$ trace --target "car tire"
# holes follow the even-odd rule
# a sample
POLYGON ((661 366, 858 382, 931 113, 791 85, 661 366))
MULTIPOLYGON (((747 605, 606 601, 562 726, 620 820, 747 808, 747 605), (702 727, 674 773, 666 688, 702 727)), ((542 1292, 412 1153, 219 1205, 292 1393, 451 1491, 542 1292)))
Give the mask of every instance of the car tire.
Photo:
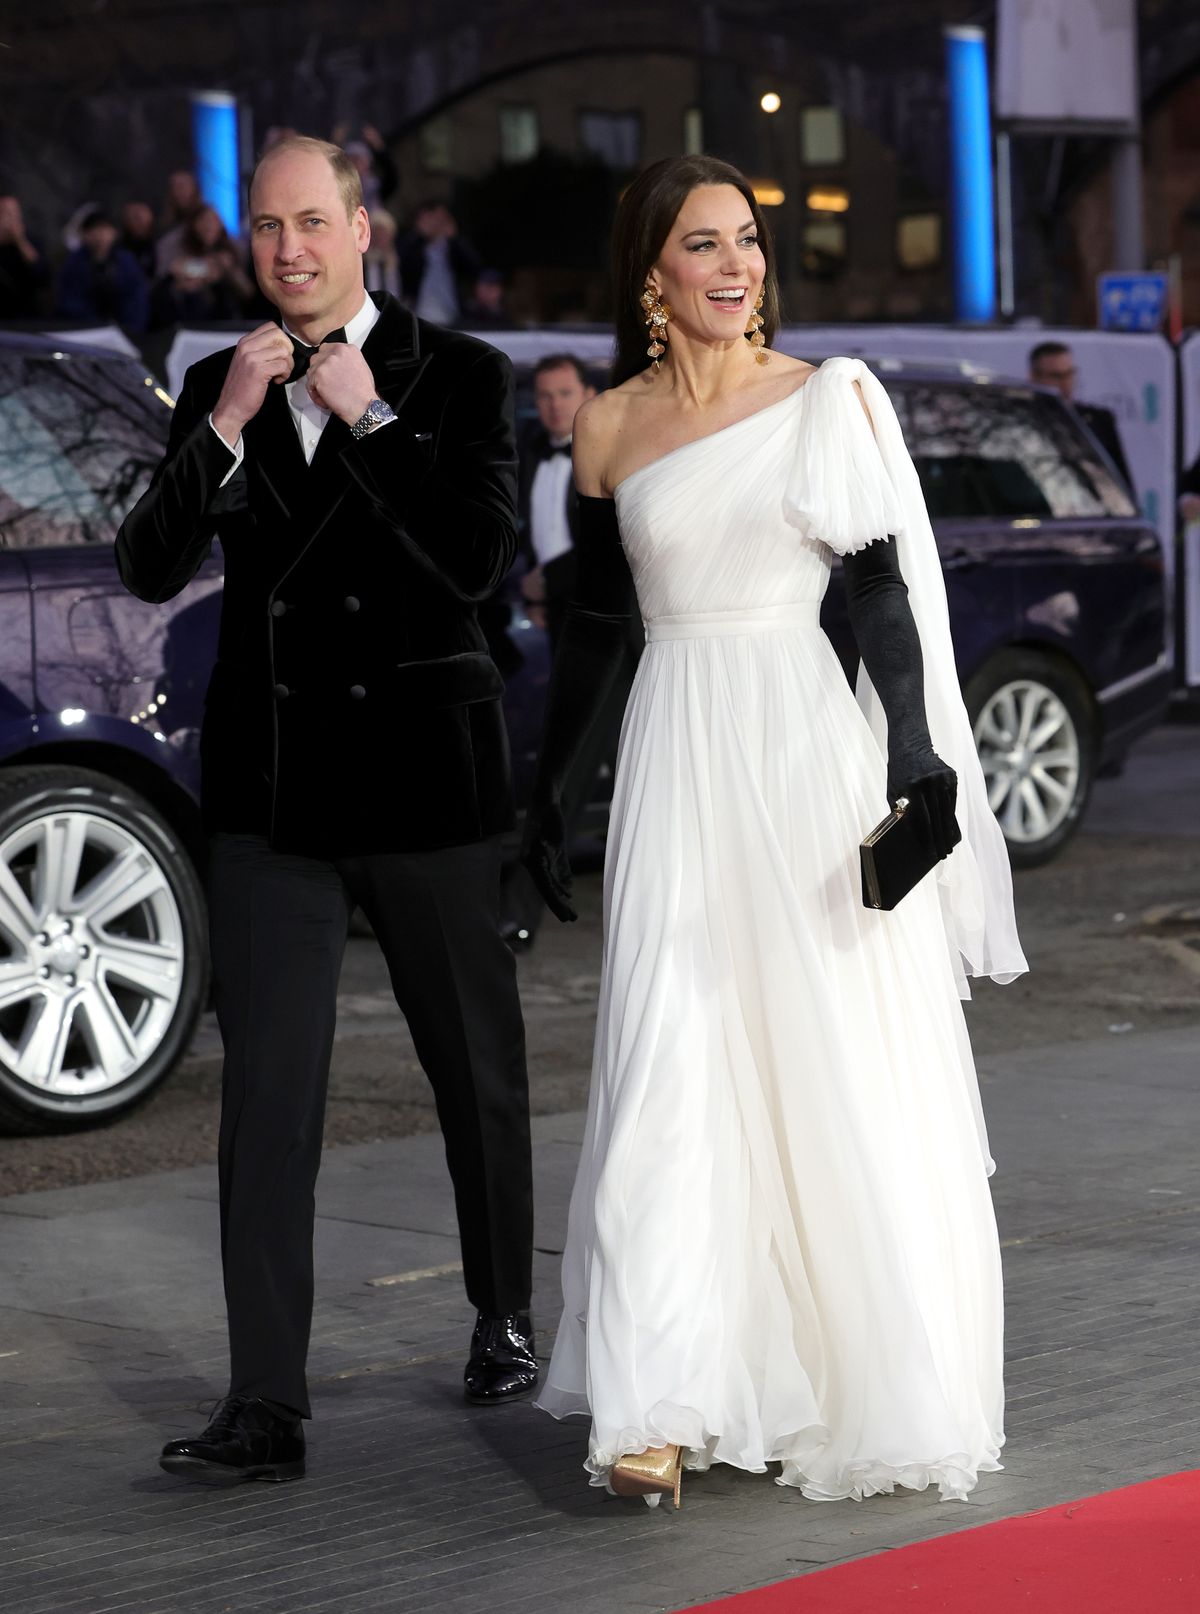
POLYGON ((1034 868, 1056 857, 1078 829, 1090 794, 1096 768, 1096 727, 1092 702, 1086 684, 1068 663, 1036 650, 1012 649, 996 655, 968 681, 964 695, 991 802, 1003 830, 1014 868, 1034 868))
POLYGON ((90 770, 49 764, 0 770, 0 1129, 12 1134, 75 1130, 117 1118, 145 1099, 170 1072, 188 1046, 209 989, 204 898, 194 863, 168 824, 148 802, 119 782, 90 770))

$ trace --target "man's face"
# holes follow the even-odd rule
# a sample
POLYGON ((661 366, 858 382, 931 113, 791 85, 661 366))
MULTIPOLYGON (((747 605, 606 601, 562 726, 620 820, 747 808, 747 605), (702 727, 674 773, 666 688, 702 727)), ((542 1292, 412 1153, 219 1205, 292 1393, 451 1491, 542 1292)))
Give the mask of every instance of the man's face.
POLYGON ((149 240, 154 233, 154 214, 148 204, 134 201, 126 204, 123 211, 123 221, 127 235, 136 240, 149 240))
POLYGON ((111 253, 118 239, 118 232, 112 223, 106 221, 93 224, 82 232, 82 240, 90 255, 98 261, 105 260, 111 253))
POLYGON ((171 174, 168 181, 168 197, 172 206, 180 211, 188 210, 199 203, 199 194, 197 182, 191 171, 181 170, 171 174))
POLYGON ((252 254, 256 276, 264 295, 279 309, 290 327, 306 340, 317 340, 358 313, 364 296, 362 257, 371 239, 367 212, 361 207, 349 219, 331 166, 321 155, 304 152, 283 152, 265 159, 255 177, 250 197, 252 254))
POLYGON ((582 383, 573 366, 563 365, 540 373, 535 382, 535 402, 539 419, 548 436, 554 439, 567 438, 571 433, 575 415, 584 402, 595 394, 595 389, 582 383))
POLYGON ((436 207, 423 208, 415 217, 414 226, 417 232, 426 240, 433 241, 440 237, 440 209, 436 207))
POLYGON ((1070 351, 1046 356, 1034 362, 1031 367, 1031 379, 1038 383, 1056 388, 1065 400, 1072 400, 1077 372, 1073 356, 1070 351))

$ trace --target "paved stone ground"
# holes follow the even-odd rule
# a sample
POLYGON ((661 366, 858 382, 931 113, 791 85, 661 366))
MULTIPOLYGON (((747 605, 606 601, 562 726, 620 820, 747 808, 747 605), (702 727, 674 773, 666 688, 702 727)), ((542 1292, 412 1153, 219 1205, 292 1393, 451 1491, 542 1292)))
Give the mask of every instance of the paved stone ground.
MULTIPOLYGON (((207 1167, 0 1200, 0 1593, 7 1614, 355 1614, 447 1608, 457 1614, 638 1614, 675 1609, 803 1571, 1197 1464, 1200 1418, 1195 1392, 1200 1194, 1196 1156, 1200 1031, 1190 1026, 990 1055, 982 1060, 1009 1290, 1007 1472, 986 1479, 966 1506, 903 1494, 859 1504, 814 1504, 759 1477, 724 1470, 686 1478, 681 1513, 611 1499, 583 1483, 584 1425, 554 1423, 528 1405, 473 1410, 459 1400, 459 1376, 471 1318, 460 1291, 450 1202, 437 1138, 422 1136, 338 1149, 328 1154, 319 1193, 319 1297, 312 1363, 316 1383, 309 1478, 301 1484, 213 1491, 174 1482, 154 1465, 160 1442, 197 1426, 225 1371, 213 1178, 207 1167)), ((571 1114, 536 1122, 539 1207, 536 1310, 545 1326, 556 1316, 557 1262, 581 1122, 571 1114)))

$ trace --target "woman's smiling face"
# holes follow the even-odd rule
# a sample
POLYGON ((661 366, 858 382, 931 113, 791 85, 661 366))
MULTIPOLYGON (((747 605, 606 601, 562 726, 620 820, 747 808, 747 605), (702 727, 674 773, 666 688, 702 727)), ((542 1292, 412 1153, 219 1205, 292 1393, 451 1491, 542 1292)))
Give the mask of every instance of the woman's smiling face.
POLYGON ((671 309, 672 324, 690 336, 705 342, 727 342, 743 334, 764 283, 767 267, 752 214, 745 198, 734 185, 699 186, 687 196, 647 281, 671 309))

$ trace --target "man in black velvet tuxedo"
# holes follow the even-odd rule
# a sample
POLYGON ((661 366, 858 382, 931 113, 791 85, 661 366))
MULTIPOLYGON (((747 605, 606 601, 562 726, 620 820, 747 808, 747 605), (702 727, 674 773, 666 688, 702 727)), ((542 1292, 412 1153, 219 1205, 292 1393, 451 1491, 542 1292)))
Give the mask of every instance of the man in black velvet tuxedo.
POLYGON ((304 1470, 305 1367, 313 1299, 313 1206, 340 965, 351 911, 359 903, 372 923, 437 1103, 456 1200, 467 1294, 479 1313, 465 1378, 469 1400, 504 1401, 532 1390, 537 1370, 529 1315, 532 1197, 524 1034, 512 959, 497 930, 501 834, 513 819, 500 677, 485 648, 474 606, 493 592, 516 553, 512 370, 504 356, 475 339, 422 324, 386 294, 365 295, 361 262, 370 238, 357 169, 336 146, 292 138, 264 157, 251 183, 252 245, 258 283, 283 316, 187 371, 165 458, 117 539, 121 577, 138 597, 157 602, 182 590, 219 536, 226 570, 220 637, 202 736, 202 805, 210 838, 209 905, 216 1006, 225 1047, 220 1149, 222 1248, 231 1351, 231 1390, 202 1436, 170 1442, 160 1459, 167 1470, 211 1481, 297 1478, 304 1470))

